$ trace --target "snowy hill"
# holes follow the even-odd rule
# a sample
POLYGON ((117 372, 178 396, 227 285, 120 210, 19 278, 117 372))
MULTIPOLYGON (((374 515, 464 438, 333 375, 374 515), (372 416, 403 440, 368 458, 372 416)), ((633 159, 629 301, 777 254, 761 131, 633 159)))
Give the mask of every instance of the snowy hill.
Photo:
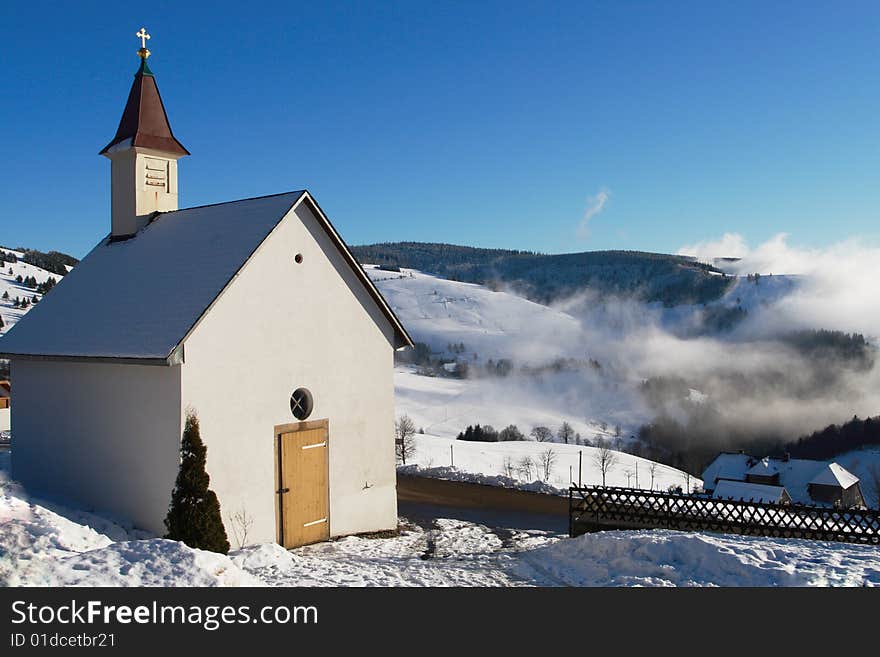
MULTIPOLYGON (((615 307, 594 303, 588 295, 559 307, 544 306, 507 291, 494 291, 480 285, 449 280, 410 269, 396 271, 365 264, 366 271, 416 341, 429 345, 433 359, 467 364, 468 376, 459 379, 429 368, 399 365, 394 373, 398 414, 407 414, 426 435, 452 439, 469 425, 487 424, 499 430, 513 424, 526 436, 534 426, 546 426, 555 433, 567 421, 585 443, 594 444, 600 439, 613 446, 628 445, 640 426, 656 415, 639 389, 658 359, 679 345, 695 344, 673 337, 669 323, 686 324, 703 310, 689 305, 666 310, 655 304, 620 303, 615 307), (512 364, 502 377, 494 374, 490 366, 502 359, 512 364)), ((725 296, 714 303, 721 307, 762 308, 787 295, 796 285, 791 276, 763 277, 757 284, 745 277, 736 279, 725 296)), ((484 470, 474 469, 493 476, 501 473, 500 462, 484 470)), ((691 400, 707 398, 700 390, 691 390, 691 400)), ((614 480, 618 485, 627 483, 622 470, 614 480)), ((424 459, 433 458, 429 449, 424 459)))
POLYGON ((638 411, 638 401, 620 387, 621 378, 610 371, 596 377, 590 359, 596 353, 578 319, 567 313, 503 291, 493 291, 479 285, 451 281, 411 270, 396 273, 369 266, 365 269, 415 340, 427 344, 440 357, 467 362, 473 375, 466 379, 422 376, 416 368, 400 366, 396 369, 395 382, 398 413, 407 413, 427 434, 453 438, 469 424, 492 424, 497 430, 515 423, 526 435, 535 425, 546 425, 555 432, 565 420, 585 439, 614 441, 618 424, 622 436, 647 417, 638 411), (513 362, 517 368, 505 377, 479 375, 489 362, 503 359, 513 362), (452 345, 464 346, 458 352, 449 351, 452 345), (521 368, 532 368, 527 375, 521 368))
POLYGON ((20 251, 2 248, 3 253, 14 255, 18 260, 17 262, 3 262, 0 268, 0 317, 2 317, 4 326, 0 327, 0 337, 9 330, 33 306, 29 305, 25 308, 15 307, 13 303, 16 298, 31 300, 35 295, 39 301, 44 295, 16 280, 20 275, 22 279, 34 278, 38 284, 44 283, 53 277, 58 283, 64 276, 23 261, 25 254, 20 251), (3 298, 4 294, 8 294, 8 299, 3 298))
POLYGON ((421 270, 445 278, 475 283, 494 288, 507 287, 532 300, 549 304, 566 298, 587 288, 601 296, 627 296, 645 302, 658 302, 666 306, 708 302, 720 298, 732 280, 723 276, 721 270, 688 256, 632 251, 596 251, 561 254, 547 254, 432 243, 401 242, 356 246, 351 249, 359 262, 421 270))
MULTIPOLYGON (((464 441, 419 434, 416 438, 415 455, 407 462, 416 466, 401 468, 403 472, 448 479, 536 490, 540 492, 566 492, 571 483, 578 484, 579 462, 581 469, 581 484, 586 485, 599 485, 603 483, 600 469, 596 461, 598 449, 594 447, 527 441, 498 442, 494 443, 464 441), (549 477, 544 477, 543 455, 549 450, 554 454, 549 467, 549 477), (475 474, 487 475, 489 478, 476 478, 475 474), (544 485, 534 485, 537 481, 544 485)), ((674 485, 689 490, 702 485, 702 481, 677 469, 625 453, 614 451, 615 462, 606 474, 606 484, 610 486, 624 486, 665 491, 674 485)))
POLYGON ((496 292, 479 285, 448 280, 413 270, 398 273, 365 266, 367 273, 376 284, 389 304, 416 340, 429 344, 434 350, 445 352, 449 343, 464 342, 469 357, 476 353, 482 360, 513 357, 537 364, 555 358, 571 356, 568 346, 581 336, 580 324, 574 317, 507 292, 496 292), (545 335, 556 337, 554 342, 544 340, 545 335))
MULTIPOLYGON (((517 371, 503 377, 444 378, 421 375, 416 368, 402 366, 395 371, 397 414, 407 414, 425 434, 417 436, 417 449, 411 463, 429 470, 450 465, 450 446, 453 450, 457 472, 437 471, 431 474, 447 478, 472 479, 476 473, 490 477, 513 477, 521 486, 544 478, 538 467, 541 453, 552 449, 555 460, 545 484, 565 490, 577 475, 578 453, 582 453, 583 484, 603 483, 594 461, 595 447, 524 441, 493 443, 457 441, 454 437, 469 424, 493 425, 498 430, 514 423, 526 436, 535 425, 548 426, 555 434, 563 422, 568 422, 581 440, 616 444, 618 423, 622 440, 630 438, 623 432, 641 418, 632 405, 627 413, 617 411, 609 404, 600 417, 586 416, 582 398, 590 389, 593 410, 601 397, 620 399, 619 381, 613 377, 603 381, 588 374, 587 384, 582 371, 547 370, 538 375, 523 375, 517 371), (534 465, 529 475, 522 469, 525 458, 534 465)), ((447 280, 412 270, 394 272, 367 266, 366 270, 414 338, 429 345, 435 352, 472 363, 474 371, 492 359, 512 359, 520 366, 539 368, 555 361, 577 357, 586 362, 589 356, 587 338, 579 320, 563 311, 532 302, 508 292, 493 291, 479 285, 447 280), (464 345, 464 351, 450 352, 451 344, 464 345), (573 345, 583 345, 582 353, 572 352, 573 345)), ((609 485, 637 485, 651 487, 651 462, 622 452, 614 452, 618 461, 606 478, 609 485)), ((654 469, 654 487, 699 485, 700 481, 677 469, 660 465, 654 469)))

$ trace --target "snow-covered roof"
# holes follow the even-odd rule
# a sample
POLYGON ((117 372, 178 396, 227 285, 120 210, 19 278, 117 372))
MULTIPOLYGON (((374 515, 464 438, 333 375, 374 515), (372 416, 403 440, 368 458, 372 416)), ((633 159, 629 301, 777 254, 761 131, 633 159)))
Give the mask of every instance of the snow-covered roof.
POLYGON ((767 457, 760 460, 745 473, 748 475, 763 476, 768 477, 779 473, 779 469, 776 465, 775 461, 767 457))
POLYGON ((741 480, 745 478, 745 474, 753 460, 749 455, 741 453, 732 453, 726 452, 718 455, 703 472, 702 478, 707 489, 711 490, 717 480, 726 479, 737 480, 741 480))
POLYGON ((810 483, 848 488, 860 480, 837 463, 804 459, 788 459, 769 457, 762 459, 756 463, 753 458, 745 454, 722 453, 707 467, 703 474, 704 485, 707 490, 713 490, 716 481, 721 485, 721 480, 732 480, 744 483, 747 475, 768 476, 779 473, 779 485, 785 488, 793 501, 806 504, 813 502, 808 487, 810 483))
POLYGON ((813 484, 835 486, 839 486, 845 490, 854 484, 859 482, 858 478, 837 463, 830 463, 812 478, 809 483, 813 484))
POLYGON ((58 285, 46 299, 32 308, 0 341, 0 356, 126 359, 171 363, 177 346, 268 235, 293 207, 306 198, 329 234, 396 331, 396 347, 412 343, 408 335, 307 191, 294 192, 161 213, 132 239, 114 242, 105 237, 58 285))
POLYGON ((736 481, 724 480, 718 482, 713 494, 713 498, 720 499, 729 499, 771 503, 778 503, 786 499, 786 489, 781 486, 775 486, 736 481))

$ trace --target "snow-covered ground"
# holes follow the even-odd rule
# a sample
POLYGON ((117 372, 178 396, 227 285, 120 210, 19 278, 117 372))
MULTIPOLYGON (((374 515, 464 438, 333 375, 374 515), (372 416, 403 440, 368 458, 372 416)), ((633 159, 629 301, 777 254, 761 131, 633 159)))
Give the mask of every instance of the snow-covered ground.
POLYGON ((189 548, 178 542, 148 537, 105 518, 30 498, 19 485, 8 479, 9 451, 0 453, 0 586, 584 586, 880 586, 880 553, 876 548, 796 540, 782 540, 664 531, 606 532, 570 539, 548 529, 527 529, 485 512, 481 518, 460 519, 413 512, 412 518, 402 517, 400 531, 394 536, 349 537, 288 551, 274 544, 245 547, 224 556, 189 548))
POLYGON ((258 585, 262 582, 236 567, 228 557, 199 550, 193 550, 178 542, 146 537, 144 533, 123 526, 110 519, 32 499, 19 485, 8 478, 11 452, 3 450, 0 454, 0 586, 197 586, 258 585))
MULTIPOLYGON (((45 282, 48 278, 53 277, 59 282, 63 277, 22 261, 20 260, 14 263, 4 262, 0 268, 0 317, 2 317, 4 326, 0 328, 0 337, 9 330, 32 306, 23 309, 13 307, 13 300, 17 297, 21 299, 30 299, 35 295, 35 291, 22 284, 17 282, 16 278, 20 275, 23 279, 32 276, 39 283, 45 282), (3 293, 8 293, 10 299, 6 300, 2 299, 3 293)), ((22 253, 11 249, 3 249, 6 254, 13 254, 18 258, 24 257, 22 253)), ((37 298, 41 299, 42 295, 36 294, 37 298)))
MULTIPOLYGON (((579 398, 582 386, 570 380, 578 375, 570 373, 557 373, 536 378, 511 376, 506 378, 464 379, 434 377, 418 375, 413 367, 400 366, 395 369, 395 398, 397 413, 409 415, 419 428, 432 435, 454 437, 471 424, 491 425, 498 431, 514 423, 527 437, 533 427, 539 425, 548 426, 555 434, 565 420, 584 438, 593 442, 600 438, 613 443, 615 439, 615 422, 583 417, 578 412, 583 400, 579 398)), ((634 429, 632 421, 609 411, 607 417, 619 419, 622 438, 629 438, 625 428, 634 429)))
POLYGON ((522 563, 540 570, 543 576, 560 585, 575 586, 756 586, 768 587, 789 586, 880 586, 880 555, 876 547, 835 544, 789 539, 774 539, 660 530, 630 532, 603 532, 555 542, 522 555, 522 563))
MULTIPOLYGON (((416 435, 415 440, 415 453, 407 462, 406 473, 463 481, 467 481, 548 492, 566 492, 571 483, 578 483, 579 459, 581 466, 581 484, 586 485, 602 484, 602 476, 596 457, 599 450, 594 447, 524 441, 488 443, 464 441, 427 435, 416 435), (542 455, 549 450, 553 453, 549 479, 543 477, 542 455), (527 465, 531 474, 526 473, 527 465)), ((651 489, 653 465, 653 490, 666 490, 671 486, 679 486, 684 489, 702 485, 702 481, 677 469, 625 453, 613 451, 615 462, 606 474, 606 484, 612 486, 626 486, 651 489)))
POLYGON ((578 340, 582 332, 579 322, 571 315, 503 291, 494 291, 479 285, 448 280, 406 268, 400 273, 386 271, 367 265, 365 269, 389 304, 415 339, 429 344, 435 351, 446 351, 449 343, 464 343, 470 358, 476 353, 480 360, 516 357, 521 363, 542 364, 555 358, 572 356, 569 345, 578 340))

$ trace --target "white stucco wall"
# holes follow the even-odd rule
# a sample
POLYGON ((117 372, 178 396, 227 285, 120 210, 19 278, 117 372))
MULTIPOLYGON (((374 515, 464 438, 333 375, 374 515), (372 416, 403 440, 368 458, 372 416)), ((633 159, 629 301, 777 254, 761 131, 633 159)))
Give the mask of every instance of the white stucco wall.
POLYGON ((108 513, 131 521, 137 526, 161 535, 165 532, 163 522, 178 469, 180 430, 180 367, 140 366, 116 364, 12 360, 12 370, 15 386, 12 463, 13 477, 34 494, 80 508, 108 513))
POLYGON ((330 529, 333 536, 393 528, 397 521, 393 425, 394 417, 392 329, 304 202, 275 229, 186 341, 182 371, 182 410, 191 405, 200 417, 202 437, 208 447, 208 466, 212 487, 219 497, 231 544, 236 547, 229 516, 242 508, 255 521, 247 539, 249 543, 276 541, 274 425, 296 422, 289 409, 289 396, 296 387, 308 387, 316 400, 310 420, 329 419, 330 438, 330 529), (297 253, 304 255, 302 265, 293 260, 297 253))
POLYGON ((11 425, 11 408, 4 408, 0 410, 0 431, 5 431, 10 429, 11 425))

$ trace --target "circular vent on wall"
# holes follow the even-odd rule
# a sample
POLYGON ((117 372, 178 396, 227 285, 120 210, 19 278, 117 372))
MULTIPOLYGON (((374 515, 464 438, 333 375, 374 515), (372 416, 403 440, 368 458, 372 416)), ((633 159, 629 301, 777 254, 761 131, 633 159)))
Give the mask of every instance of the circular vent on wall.
POLYGON ((310 415, 313 409, 313 397, 309 390, 305 388, 298 388, 292 394, 290 400, 290 406, 292 414, 299 420, 306 420, 310 415))

